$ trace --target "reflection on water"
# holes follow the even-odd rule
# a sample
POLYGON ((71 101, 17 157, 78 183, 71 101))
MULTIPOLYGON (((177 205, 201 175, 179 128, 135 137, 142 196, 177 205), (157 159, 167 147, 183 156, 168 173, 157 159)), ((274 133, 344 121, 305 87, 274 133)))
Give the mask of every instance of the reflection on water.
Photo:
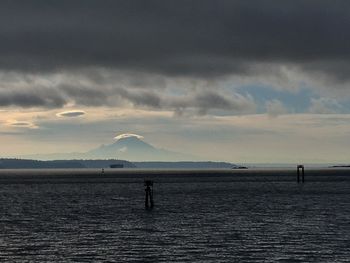
POLYGON ((156 182, 154 188, 155 208, 151 211, 144 210, 144 194, 143 181, 138 179, 128 183, 97 183, 70 183, 67 178, 65 183, 55 184, 0 184, 0 262, 39 262, 100 261, 119 262, 123 260, 141 262, 339 262, 349 262, 350 254, 350 180, 313 182, 300 185, 290 181, 221 181, 214 177, 199 179, 183 178, 156 182))

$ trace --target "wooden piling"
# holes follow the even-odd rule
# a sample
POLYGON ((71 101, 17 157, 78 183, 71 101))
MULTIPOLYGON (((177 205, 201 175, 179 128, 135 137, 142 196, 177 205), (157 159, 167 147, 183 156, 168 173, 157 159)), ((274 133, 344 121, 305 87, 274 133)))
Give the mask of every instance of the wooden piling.
POLYGON ((145 191, 145 207, 146 209, 155 207, 154 206, 153 195, 153 181, 151 180, 146 180, 144 181, 145 191))
POLYGON ((297 165, 297 181, 299 184, 300 180, 300 176, 303 184, 305 181, 304 165, 297 165))

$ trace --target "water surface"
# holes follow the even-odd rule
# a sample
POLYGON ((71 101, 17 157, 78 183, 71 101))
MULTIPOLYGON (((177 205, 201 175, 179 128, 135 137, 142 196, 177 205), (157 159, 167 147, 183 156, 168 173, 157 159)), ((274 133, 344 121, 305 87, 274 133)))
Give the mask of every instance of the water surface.
POLYGON ((123 261, 144 262, 349 262, 350 254, 350 178, 344 172, 310 176, 305 184, 296 184, 294 173, 258 173, 226 174, 220 176, 220 172, 202 175, 195 172, 193 174, 151 175, 154 180, 155 207, 152 211, 144 209, 144 201, 143 174, 116 175, 108 170, 103 176, 96 171, 89 173, 77 173, 70 178, 71 171, 66 171, 65 176, 60 176, 43 174, 39 177, 32 171, 27 172, 25 181, 21 172, 0 174, 0 262, 119 262, 123 261))

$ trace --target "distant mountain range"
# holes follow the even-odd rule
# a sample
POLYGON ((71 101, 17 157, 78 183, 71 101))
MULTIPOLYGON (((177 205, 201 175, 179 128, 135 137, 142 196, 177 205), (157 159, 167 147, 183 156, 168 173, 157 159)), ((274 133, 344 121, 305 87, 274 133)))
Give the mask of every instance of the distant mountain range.
POLYGON ((57 160, 80 159, 117 159, 135 161, 177 161, 192 160, 190 161, 198 160, 198 158, 194 156, 186 154, 174 152, 162 149, 157 148, 145 142, 138 137, 134 136, 122 138, 111 144, 107 145, 102 145, 96 148, 84 153, 65 153, 43 154, 21 156, 19 157, 27 159, 50 160, 57 160))

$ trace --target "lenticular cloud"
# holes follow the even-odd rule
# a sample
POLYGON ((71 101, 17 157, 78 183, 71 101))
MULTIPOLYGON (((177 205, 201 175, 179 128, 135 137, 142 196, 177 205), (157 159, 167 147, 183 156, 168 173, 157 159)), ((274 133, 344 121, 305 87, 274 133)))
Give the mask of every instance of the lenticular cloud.
POLYGON ((143 139, 144 137, 140 135, 129 133, 124 133, 126 134, 121 134, 116 136, 116 137, 113 138, 117 140, 118 140, 126 138, 134 137, 138 139, 143 139))
POLYGON ((74 110, 70 111, 66 111, 57 113, 56 116, 61 117, 77 117, 82 116, 86 114, 85 111, 79 110, 74 110))

